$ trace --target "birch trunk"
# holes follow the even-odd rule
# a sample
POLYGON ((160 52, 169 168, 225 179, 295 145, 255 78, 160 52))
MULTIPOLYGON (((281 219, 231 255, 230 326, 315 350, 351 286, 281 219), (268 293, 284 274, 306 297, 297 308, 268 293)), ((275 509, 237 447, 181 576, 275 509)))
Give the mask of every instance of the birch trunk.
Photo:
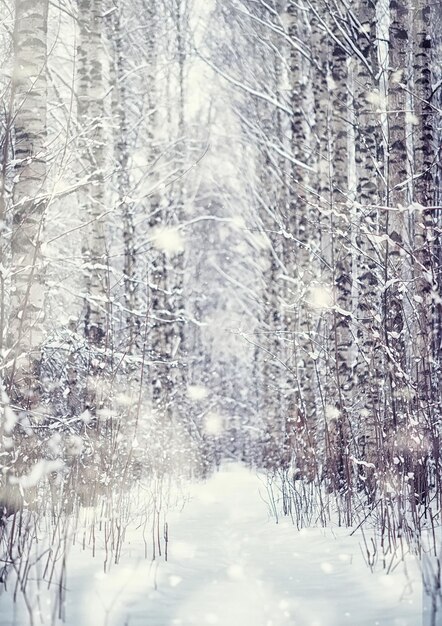
POLYGON ((16 0, 14 39, 13 97, 16 166, 13 191, 13 217, 11 243, 13 277, 11 294, 9 326, 10 346, 14 359, 9 382, 15 387, 19 402, 25 409, 38 403, 38 373, 40 357, 40 349, 44 335, 44 286, 43 257, 41 249, 45 207, 47 115, 47 22, 48 0, 37 0, 31 3, 25 0, 16 0))
MULTIPOLYGON (((356 74, 354 100, 356 119, 355 152, 356 156, 357 196, 358 203, 356 245, 358 252, 355 273, 359 287, 357 303, 358 343, 357 381, 358 389, 363 390, 358 406, 358 420, 355 426, 359 457, 375 464, 377 452, 382 447, 382 423, 380 390, 382 386, 383 374, 381 354, 382 348, 381 341, 382 331, 379 313, 381 309, 380 288, 382 281, 379 265, 378 249, 374 241, 378 234, 379 215, 377 207, 381 202, 382 174, 379 163, 381 141, 380 98, 380 89, 377 76, 379 71, 375 47, 376 35, 376 19, 375 6, 367 0, 357 2, 356 13, 360 26, 358 33, 357 46, 362 58, 356 59, 356 74)), ((374 496, 375 486, 373 471, 366 466, 359 466, 359 475, 361 483, 370 495, 374 496)))
POLYGON ((104 110, 104 86, 103 67, 102 24, 103 4, 102 0, 79 0, 78 4, 79 14, 80 40, 77 51, 78 61, 78 117, 81 130, 80 147, 82 162, 82 176, 90 179, 91 183, 85 187, 81 197, 81 210, 89 223, 86 229, 86 238, 83 252, 85 263, 85 273, 87 297, 85 304, 85 334, 91 344, 101 348, 104 344, 107 331, 107 315, 108 277, 104 221, 101 216, 104 211, 104 184, 103 169, 105 162, 105 138, 103 122, 104 110))
POLYGON ((404 244, 406 240, 406 228, 405 213, 408 202, 408 196, 406 183, 407 177, 406 108, 407 104, 405 85, 407 81, 408 23, 408 8, 406 3, 395 0, 390 1, 390 27, 389 31, 390 73, 388 90, 388 188, 387 201, 388 209, 384 226, 389 238, 386 248, 385 271, 385 346, 387 355, 390 398, 390 422, 395 427, 405 422, 406 406, 404 395, 405 371, 406 358, 404 335, 404 244))
MULTIPOLYGON (((434 243, 434 227, 433 210, 429 208, 435 201, 433 178, 434 140, 433 138, 434 116, 430 101, 432 91, 431 82, 431 56, 432 48, 430 18, 431 10, 424 0, 417 0, 413 13, 413 51, 412 60, 413 82, 413 144, 414 150, 413 173, 413 200, 417 204, 414 213, 414 274, 415 288, 414 292, 416 323, 413 334, 414 378, 416 397, 412 413, 417 417, 418 427, 414 426, 414 435, 423 434, 427 437, 431 431, 435 459, 439 453, 438 434, 434 427, 438 414, 435 406, 439 393, 434 374, 437 357, 433 352, 434 342, 434 304, 437 291, 437 285, 434 243)), ((412 489, 419 501, 423 502, 428 494, 428 461, 429 449, 428 444, 415 446, 412 465, 413 477, 412 489)))
MULTIPOLYGON (((15 157, 10 258, 12 270, 7 346, 12 365, 6 372, 8 396, 0 383, 0 527, 7 516, 17 511, 23 505, 23 490, 7 482, 10 475, 26 473, 32 454, 32 435, 28 432, 24 439, 26 449, 19 429, 15 429, 15 420, 10 416, 31 416, 40 403, 40 375, 41 351, 44 335, 44 260, 41 248, 46 202, 45 192, 47 171, 47 26, 48 4, 47 0, 37 0, 31 3, 25 0, 16 0, 13 45, 12 105, 15 157), (15 405, 14 410, 9 407, 9 400, 15 405)), ((2 275, 1 332, 6 321, 3 277, 2 275)), ((31 501, 34 495, 27 492, 25 500, 31 501)), ((0 265, 6 266, 6 260, 2 257, 0 265)), ((6 252, 6 243, 2 243, 2 252, 6 252)))
POLYGON ((128 69, 125 58, 123 31, 121 21, 121 10, 119 6, 112 14, 113 61, 112 66, 112 111, 116 118, 114 157, 117 169, 116 180, 118 207, 122 220, 124 251, 123 278, 124 282, 124 305, 125 335, 126 339, 124 349, 131 355, 137 345, 140 329, 140 320, 137 316, 138 294, 138 285, 136 277, 136 246, 134 222, 134 202, 129 198, 131 185, 129 167, 130 161, 128 107, 128 96, 126 88, 127 79, 125 75, 128 69))
POLYGON ((89 364, 85 403, 84 407, 94 416, 103 405, 105 393, 102 387, 103 373, 105 369, 105 351, 109 337, 108 319, 109 291, 104 215, 105 209, 105 191, 103 170, 106 160, 104 122, 104 70, 103 65, 104 55, 102 38, 104 5, 102 0, 78 0, 79 43, 77 50, 77 66, 78 120, 80 131, 79 145, 81 170, 80 177, 89 181, 79 193, 80 209, 86 223, 82 248, 85 286, 84 319, 84 334, 89 347, 89 364))
MULTIPOLYGON (((308 90, 309 82, 315 75, 313 66, 295 46, 291 44, 289 56, 289 72, 291 116, 290 125, 291 152, 295 159, 290 168, 288 215, 286 229, 293 237, 285 239, 285 263, 288 276, 296 277, 296 288, 288 291, 287 300, 293 302, 293 319, 290 325, 285 325, 284 329, 293 333, 288 383, 291 387, 292 399, 288 406, 286 432, 295 432, 294 449, 297 475, 312 480, 316 475, 316 459, 314 453, 318 412, 317 407, 318 399, 313 390, 317 384, 315 368, 317 363, 310 356, 315 353, 314 342, 316 338, 313 327, 313 318, 309 301, 312 283, 321 275, 315 254, 319 247, 319 231, 316 227, 316 197, 310 193, 315 163, 315 151, 312 145, 313 138, 310 127, 314 107, 312 94, 308 90)), ((290 2, 288 9, 290 23, 288 33, 292 41, 306 41, 312 34, 307 19, 308 13, 305 4, 290 2)))

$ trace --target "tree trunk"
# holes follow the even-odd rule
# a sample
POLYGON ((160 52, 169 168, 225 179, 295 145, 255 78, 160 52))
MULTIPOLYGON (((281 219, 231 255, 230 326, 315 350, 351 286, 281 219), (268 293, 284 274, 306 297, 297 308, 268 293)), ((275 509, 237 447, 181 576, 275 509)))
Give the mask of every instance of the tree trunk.
POLYGON ((128 68, 125 59, 123 32, 121 22, 121 8, 117 7, 112 14, 112 27, 111 34, 113 46, 112 79, 112 111, 116 116, 117 125, 115 132, 116 136, 114 142, 114 158, 117 170, 116 181, 118 204, 118 210, 122 220, 124 251, 123 278, 124 282, 124 317, 125 321, 124 336, 124 349, 128 354, 132 354, 136 345, 140 330, 140 320, 137 315, 138 295, 138 284, 136 276, 136 244, 134 224, 134 203, 129 197, 131 188, 129 167, 130 163, 128 107, 128 96, 126 88, 127 79, 125 75, 128 68))
MULTIPOLYGON (((358 285, 357 312, 357 385, 359 390, 363 390, 357 404, 359 420, 354 424, 358 457, 374 464, 382 442, 381 390, 384 378, 381 345, 382 328, 379 313, 381 309, 380 286, 382 282, 379 261, 379 249, 375 242, 378 233, 379 219, 377 206, 381 203, 380 193, 383 179, 379 164, 381 141, 380 101, 378 75, 378 61, 374 44, 376 40, 376 17, 375 8, 369 0, 358 0, 357 15, 360 25, 357 38, 357 45, 362 58, 356 58, 356 76, 354 94, 354 103, 356 118, 355 146, 357 189, 357 207, 356 242, 357 256, 355 273, 358 285)), ((372 467, 358 466, 360 482, 372 498, 375 490, 375 482, 372 467)))
POLYGON ((407 102, 405 84, 408 80, 407 71, 408 64, 407 57, 409 35, 408 30, 408 6, 401 0, 390 0, 390 27, 389 31, 390 73, 388 91, 388 177, 387 212, 384 227, 389 238, 386 247, 385 270, 385 346, 387 355, 390 404, 390 414, 387 419, 395 428, 404 423, 407 410, 404 392, 406 362, 404 322, 404 287, 405 259, 404 246, 406 239, 406 225, 405 214, 408 203, 407 176, 407 167, 406 112, 407 102))
MULTIPOLYGON (((12 107, 14 134, 15 160, 11 238, 11 256, 12 274, 7 346, 12 364, 6 371, 7 391, 0 385, 0 447, 2 454, 0 461, 0 526, 8 515, 19 510, 23 502, 23 490, 6 482, 11 474, 22 475, 32 456, 32 437, 26 436, 26 450, 21 447, 20 433, 15 427, 15 417, 21 418, 37 408, 41 400, 40 383, 41 350, 44 337, 44 261, 41 249, 46 203, 45 189, 46 185, 47 93, 47 26, 48 0, 40 0, 30 3, 25 0, 16 0, 13 45, 12 107), (15 408, 8 406, 10 399, 15 408)), ((4 331, 5 316, 4 284, 2 275, 2 325, 0 332, 4 331)), ((2 257, 2 261, 5 266, 7 261, 2 257)))
POLYGON ((13 99, 16 165, 13 192, 13 217, 11 245, 13 275, 10 308, 9 331, 9 343, 14 359, 9 382, 14 386, 20 403, 26 408, 35 405, 38 401, 40 349, 44 334, 44 263, 41 248, 45 208, 47 115, 47 22, 48 0, 40 0, 30 3, 26 0, 17 0, 14 33, 13 99))
POLYGON ((86 406, 94 415, 101 401, 96 387, 104 369, 104 352, 108 336, 108 274, 105 232, 105 223, 102 215, 105 210, 104 166, 106 160, 104 122, 104 70, 103 66, 104 54, 102 42, 103 18, 103 0, 78 0, 79 43, 77 48, 78 68, 77 72, 78 86, 78 118, 80 130, 81 178, 88 178, 89 184, 84 185, 79 195, 81 210, 87 224, 84 230, 83 252, 86 296, 84 307, 84 333, 90 349, 89 380, 86 401, 86 406))
POLYGON ((103 169, 105 158, 104 146, 105 142, 103 123, 104 107, 103 103, 104 91, 102 33, 102 19, 103 5, 102 0, 79 0, 80 42, 78 48, 78 115, 81 128, 81 147, 83 162, 83 175, 92 178, 92 183, 85 188, 82 209, 87 219, 92 222, 87 229, 87 239, 83 250, 86 264, 87 299, 85 317, 85 331, 92 344, 99 346, 103 345, 106 329, 106 314, 107 280, 105 235, 103 220, 99 218, 104 209, 104 190, 103 169))

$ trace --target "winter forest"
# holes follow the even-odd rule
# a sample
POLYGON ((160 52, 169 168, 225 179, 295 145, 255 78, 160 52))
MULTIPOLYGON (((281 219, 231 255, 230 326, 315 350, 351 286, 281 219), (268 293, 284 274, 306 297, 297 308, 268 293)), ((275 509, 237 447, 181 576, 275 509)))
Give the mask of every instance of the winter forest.
POLYGON ((442 625, 442 166, 442 3, 437 0, 0 0, 0 626, 173 626, 367 626, 442 625))

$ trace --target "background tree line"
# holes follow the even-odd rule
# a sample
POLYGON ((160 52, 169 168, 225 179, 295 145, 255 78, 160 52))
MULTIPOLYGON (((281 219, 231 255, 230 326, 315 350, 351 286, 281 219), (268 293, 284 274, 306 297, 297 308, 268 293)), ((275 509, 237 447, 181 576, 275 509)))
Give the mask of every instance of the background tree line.
MULTIPOLYGON (((199 473, 221 456, 234 456, 305 481, 350 500, 364 492, 372 503, 380 496, 411 494, 411 501, 427 504, 439 490, 441 293, 440 278, 441 9, 426 0, 231 1, 202 4, 183 0, 81 1, 4 0, 1 5, 1 229, 0 302, 2 407, 2 488, 20 498, 20 480, 37 461, 63 460, 59 474, 87 483, 87 469, 95 468, 99 486, 121 477, 128 481, 141 467, 153 471, 190 464, 199 473)), ((53 464, 41 470, 52 477, 53 464)))
POLYGON ((440 165, 441 97, 439 68, 441 7, 430 2, 325 0, 318 2, 235 2, 218 5, 219 15, 232 31, 231 67, 223 72, 221 57, 217 62, 225 81, 244 94, 235 108, 245 137, 256 149, 254 180, 255 226, 267 235, 269 257, 260 299, 257 331, 248 338, 256 345, 258 405, 267 413, 267 436, 261 449, 263 462, 276 469, 293 464, 299 477, 326 484, 331 491, 352 496, 362 489, 372 501, 376 496, 414 494, 419 502, 427 501, 435 484, 439 493, 440 467, 439 453, 441 389, 440 348, 441 307, 440 302, 440 165), (250 65, 237 50, 243 45, 255 63, 250 65))

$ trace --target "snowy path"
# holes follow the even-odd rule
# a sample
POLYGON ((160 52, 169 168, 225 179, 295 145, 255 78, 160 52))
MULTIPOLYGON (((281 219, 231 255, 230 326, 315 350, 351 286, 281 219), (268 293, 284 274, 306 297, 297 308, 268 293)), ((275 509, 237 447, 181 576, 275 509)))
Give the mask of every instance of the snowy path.
POLYGON ((268 508, 260 494, 266 496, 265 486, 256 476, 244 469, 233 466, 227 468, 208 482, 195 487, 192 500, 174 528, 169 570, 173 582, 180 581, 173 594, 160 588, 156 610, 153 600, 151 607, 157 618, 151 623, 183 626, 213 624, 228 626, 333 626, 373 624, 419 626, 421 619, 421 594, 419 574, 415 568, 416 585, 411 585, 402 568, 393 575, 371 574, 362 558, 358 539, 348 537, 348 531, 341 532, 339 539, 319 528, 297 532, 291 523, 276 524, 269 517, 268 508), (166 600, 173 595, 174 599, 171 604, 166 600))
MULTIPOLYGON (((153 563, 144 558, 144 547, 139 530, 130 529, 120 564, 104 575, 102 559, 71 549, 68 561, 66 619, 70 626, 201 626, 217 624, 224 626, 392 626, 421 626, 422 602, 419 569, 412 558, 407 563, 408 575, 402 564, 388 577, 381 571, 371 574, 362 557, 358 538, 348 536, 350 532, 340 529, 335 532, 313 529, 298 532, 291 523, 275 524, 262 497, 266 494, 265 486, 252 472, 232 464, 207 481, 192 486, 190 500, 180 512, 176 512, 169 517, 171 538, 169 561, 159 560, 153 563)), ((2 600, 0 596, 0 626, 26 625, 25 614, 18 608, 15 617, 2 611, 2 600)), ((45 617, 44 603, 40 601, 40 617, 45 617)), ((44 623, 51 623, 48 609, 44 623)))

